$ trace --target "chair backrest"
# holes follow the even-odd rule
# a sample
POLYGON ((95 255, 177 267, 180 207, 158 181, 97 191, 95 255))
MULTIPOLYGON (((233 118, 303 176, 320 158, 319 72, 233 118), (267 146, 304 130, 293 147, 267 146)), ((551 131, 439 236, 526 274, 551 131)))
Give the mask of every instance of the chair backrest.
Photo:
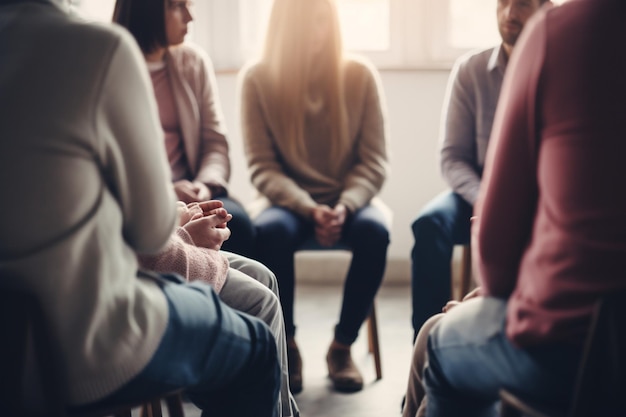
MULTIPOLYGON (((63 389, 65 385, 58 377, 61 373, 56 368, 58 362, 55 358, 47 331, 44 315, 35 297, 24 292, 14 290, 0 289, 0 331, 3 337, 0 347, 0 409, 4 415, 17 417, 37 415, 26 407, 27 396, 25 385, 25 378, 29 357, 36 358, 36 366, 30 369, 36 370, 39 388, 38 392, 44 404, 46 417, 65 417, 65 408, 62 400, 64 396, 63 389)), ((27 387, 31 390, 37 387, 27 387)))
POLYGON ((626 404, 622 396, 626 395, 626 307, 626 291, 620 291, 605 296, 597 303, 592 320, 583 355, 571 408, 568 415, 572 417, 594 416, 615 417, 626 415, 626 404))

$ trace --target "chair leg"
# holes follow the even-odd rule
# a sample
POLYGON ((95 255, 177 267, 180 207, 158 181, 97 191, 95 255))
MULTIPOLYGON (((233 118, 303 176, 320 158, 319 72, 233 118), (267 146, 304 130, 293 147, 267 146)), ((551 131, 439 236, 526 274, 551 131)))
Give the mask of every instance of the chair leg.
POLYGON ((168 411, 170 417, 184 417, 184 412, 182 402, 181 393, 176 393, 166 397, 165 399, 168 411))
POLYGON ((460 288, 461 293, 459 298, 462 299, 470 291, 472 276, 471 251, 471 246, 468 244, 463 247, 462 258, 462 266, 460 288))
POLYGON ((142 406, 141 413, 141 417, 162 417, 161 402, 160 398, 146 403, 142 406))
POLYGON ((376 373, 376 379, 378 380, 382 379, 382 369, 380 353, 379 336, 378 337, 377 321, 375 305, 375 302, 374 302, 371 309, 370 314, 368 318, 368 330, 369 352, 373 354, 374 358, 376 373))

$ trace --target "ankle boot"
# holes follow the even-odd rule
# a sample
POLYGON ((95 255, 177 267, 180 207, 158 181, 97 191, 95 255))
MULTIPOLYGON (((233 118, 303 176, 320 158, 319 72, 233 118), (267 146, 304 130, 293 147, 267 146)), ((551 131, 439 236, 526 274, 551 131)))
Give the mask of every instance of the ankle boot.
POLYGON ((297 345, 294 338, 292 337, 287 339, 287 351, 289 375, 289 379, 290 389, 293 394, 296 394, 302 391, 303 387, 302 376, 302 361, 300 353, 297 345))
POLYGON ((350 349, 338 348, 331 346, 329 349, 327 356, 327 360, 329 375, 333 383, 335 390, 343 392, 353 392, 361 390, 363 386, 363 377, 352 360, 351 356, 350 349))

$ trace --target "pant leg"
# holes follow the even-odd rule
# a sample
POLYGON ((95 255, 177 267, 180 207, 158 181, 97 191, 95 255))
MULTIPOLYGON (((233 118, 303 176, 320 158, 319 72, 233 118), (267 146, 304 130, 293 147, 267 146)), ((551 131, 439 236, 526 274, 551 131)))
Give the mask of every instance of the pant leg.
POLYGON ((228 259, 230 267, 231 268, 241 272, 252 278, 260 283, 265 287, 268 288, 279 298, 279 290, 277 278, 273 272, 266 266, 260 262, 244 256, 230 252, 225 251, 221 251, 224 256, 228 259))
POLYGON ((479 297, 462 303, 451 310, 444 317, 430 332, 428 343, 428 363, 423 374, 428 398, 427 416, 438 417, 458 416, 471 417, 496 417, 500 389, 505 388, 533 401, 549 405, 562 406, 567 403, 572 391, 575 373, 580 356, 580 349, 569 346, 546 346, 529 349, 516 348, 508 339, 505 333, 506 301, 489 297, 479 297))
POLYGON ((423 373, 424 367, 427 362, 427 343, 430 330, 443 318, 444 314, 437 314, 425 322, 418 334, 414 346, 407 389, 402 417, 424 417, 426 408, 426 398, 423 380, 423 373))
POLYGON ((286 209, 278 207, 270 207, 262 212, 254 221, 257 231, 257 244, 256 249, 257 259, 275 273, 279 285, 281 306, 282 304, 286 333, 288 337, 295 335, 294 312, 295 282, 295 250, 305 239, 307 235, 313 232, 312 226, 303 219, 286 209))
POLYGON ((299 411, 289 389, 288 367, 284 323, 278 295, 278 287, 274 275, 264 266, 260 263, 235 254, 225 253, 230 262, 231 267, 226 281, 219 295, 226 304, 233 308, 263 320, 269 327, 276 340, 279 361, 281 369, 281 386, 278 405, 280 415, 284 417, 299 416, 299 411))
POLYGON ((223 244, 222 249, 226 251, 232 252, 246 257, 255 258, 254 246, 256 231, 254 226, 248 214, 241 204, 236 200, 230 197, 218 197, 217 199, 224 203, 224 208, 234 216, 228 224, 231 234, 230 238, 223 244))
POLYGON ((387 249, 389 242, 389 231, 385 223, 384 214, 377 208, 371 205, 358 210, 348 221, 344 230, 343 240, 348 243, 352 251, 352 258, 345 282, 340 318, 335 330, 335 339, 341 343, 350 345, 356 340, 360 327, 370 313, 373 301, 382 281, 386 267, 387 249))
POLYGON ((186 388, 190 399, 202 410, 202 417, 220 417, 235 416, 248 417, 277 417, 276 404, 280 382, 280 372, 274 339, 267 325, 255 318, 232 309, 223 303, 209 285, 199 282, 188 284, 163 284, 163 291, 168 301, 169 313, 168 326, 156 352, 146 368, 126 385, 97 405, 118 404, 164 393, 179 388, 186 388))
POLYGON ((452 252, 455 244, 464 244, 469 243, 470 235, 470 219, 473 208, 456 193, 446 192, 438 196, 426 205, 416 220, 411 224, 414 237, 414 246, 412 250, 412 323, 414 331, 414 340, 422 324, 430 317, 440 312, 442 308, 451 296, 451 262, 452 252))

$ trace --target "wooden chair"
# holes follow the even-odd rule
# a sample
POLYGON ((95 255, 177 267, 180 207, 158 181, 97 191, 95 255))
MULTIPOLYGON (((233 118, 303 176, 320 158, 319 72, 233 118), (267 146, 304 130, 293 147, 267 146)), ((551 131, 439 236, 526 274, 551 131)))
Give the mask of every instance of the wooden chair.
POLYGON ((626 404, 623 400, 623 396, 626 391, 626 310, 623 306, 626 299, 626 291, 620 291, 604 297, 597 303, 587 337, 576 380, 574 394, 567 409, 558 410, 550 409, 540 404, 533 404, 503 389, 500 393, 502 406, 501 417, 621 417, 626 416, 626 404))
POLYGON ((471 290, 473 286, 472 279, 472 261, 471 248, 470 244, 462 245, 462 253, 461 258, 460 273, 458 274, 459 280, 459 296, 455 298, 454 290, 456 287, 454 280, 455 276, 453 273, 452 277, 452 281, 451 286, 453 294, 451 294, 451 299, 462 300, 465 295, 471 290))
POLYGON ((0 289, 0 331, 3 337, 0 346, 0 415, 15 417, 103 417, 107 416, 131 417, 131 408, 142 407, 142 416, 147 417, 162 417, 161 400, 165 400, 170 417, 184 417, 180 391, 172 392, 160 397, 146 398, 145 400, 113 407, 93 408, 86 408, 80 412, 66 409, 65 385, 63 384, 62 373, 56 361, 45 317, 35 297, 19 291, 0 289), (33 351, 37 364, 37 373, 40 380, 39 387, 24 387, 24 378, 28 353, 33 351), (37 390, 41 395, 43 409, 36 411, 31 410, 26 403, 26 391, 37 390))
MULTIPOLYGON (((367 320, 368 332, 368 339, 369 353, 373 354, 376 374, 376 379, 378 380, 382 379, 382 369, 380 349, 375 302, 374 299, 370 313, 367 320)), ((304 251, 316 251, 327 250, 351 252, 350 248, 346 243, 341 242, 331 247, 320 246, 314 237, 313 237, 306 240, 297 250, 297 252, 304 251)))

